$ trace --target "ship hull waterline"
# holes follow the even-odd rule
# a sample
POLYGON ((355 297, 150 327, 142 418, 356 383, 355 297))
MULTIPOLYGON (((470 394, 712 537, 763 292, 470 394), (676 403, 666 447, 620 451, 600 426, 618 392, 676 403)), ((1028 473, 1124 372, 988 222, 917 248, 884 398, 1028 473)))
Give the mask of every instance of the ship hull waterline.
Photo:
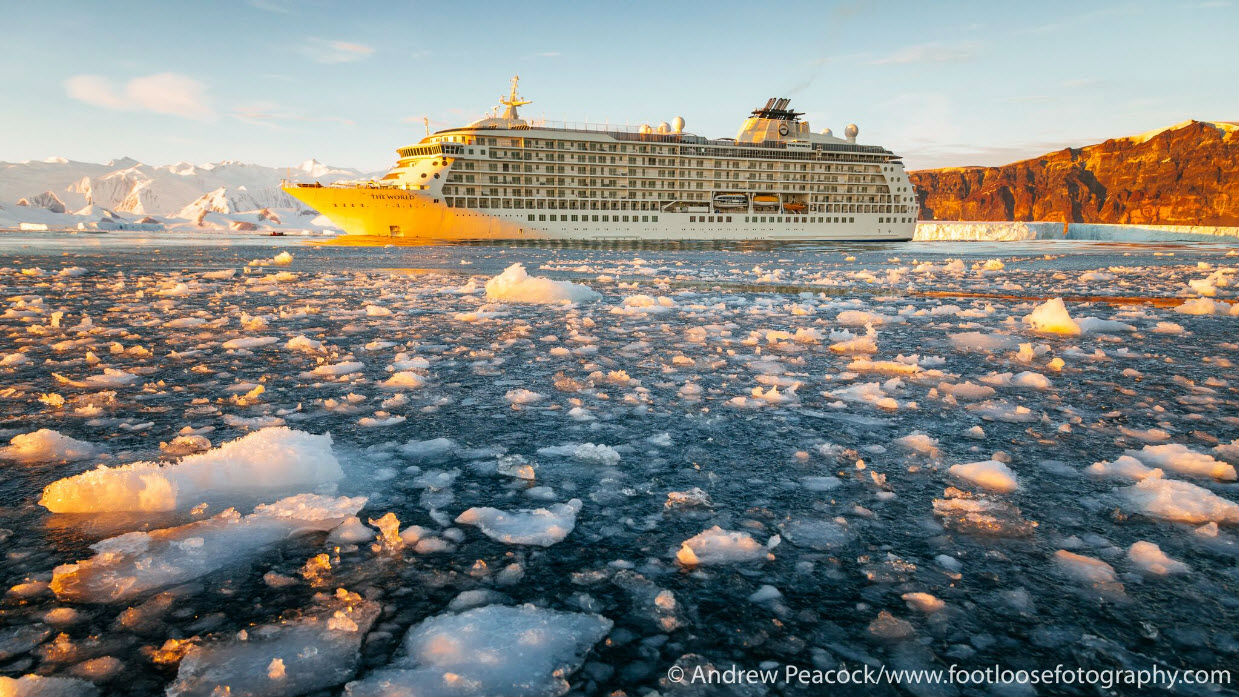
POLYGON ((385 187, 308 186, 285 186, 282 190, 327 217, 348 236, 371 240, 385 238, 395 243, 415 244, 454 241, 509 240, 706 240, 867 241, 904 242, 912 240, 916 223, 884 223, 877 214, 859 213, 825 216, 813 216, 767 212, 721 211, 717 214, 634 211, 623 217, 607 210, 605 217, 614 219, 603 222, 598 212, 579 210, 485 210, 449 207, 424 193, 385 187), (569 218, 569 214, 590 220, 549 220, 550 216, 569 218), (838 222, 809 222, 817 218, 838 222))

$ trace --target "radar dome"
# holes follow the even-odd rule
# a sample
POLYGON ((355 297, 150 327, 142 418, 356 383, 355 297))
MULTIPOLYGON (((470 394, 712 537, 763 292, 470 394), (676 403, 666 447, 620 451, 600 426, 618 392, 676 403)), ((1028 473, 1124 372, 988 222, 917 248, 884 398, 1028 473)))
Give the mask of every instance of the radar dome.
POLYGON ((649 124, 642 124, 639 130, 639 133, 644 134, 651 134, 653 131, 649 124))
POLYGON ((859 132, 857 125, 853 123, 846 125, 845 132, 845 136, 849 139, 855 139, 859 132))
POLYGON ((827 136, 829 137, 833 137, 833 133, 832 129, 828 128, 826 128, 821 131, 821 135, 827 136))
POLYGON ((660 134, 668 134, 671 132, 671 128, 669 124, 664 121, 659 124, 656 131, 660 134))
POLYGON ((671 125, 673 132, 679 134, 684 132, 685 125, 685 121, 683 117, 677 116, 672 120, 671 125))

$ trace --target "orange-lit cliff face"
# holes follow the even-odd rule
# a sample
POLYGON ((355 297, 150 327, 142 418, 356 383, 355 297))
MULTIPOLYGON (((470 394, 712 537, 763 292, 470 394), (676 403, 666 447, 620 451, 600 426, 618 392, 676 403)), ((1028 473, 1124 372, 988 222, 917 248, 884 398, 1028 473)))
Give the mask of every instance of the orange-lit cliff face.
POLYGON ((1026 221, 1063 221, 1096 223, 1239 226, 1239 126, 1228 123, 1190 121, 1151 135, 1114 139, 1077 149, 1067 149, 999 167, 971 167, 916 171, 909 174, 917 188, 922 220, 1026 221))

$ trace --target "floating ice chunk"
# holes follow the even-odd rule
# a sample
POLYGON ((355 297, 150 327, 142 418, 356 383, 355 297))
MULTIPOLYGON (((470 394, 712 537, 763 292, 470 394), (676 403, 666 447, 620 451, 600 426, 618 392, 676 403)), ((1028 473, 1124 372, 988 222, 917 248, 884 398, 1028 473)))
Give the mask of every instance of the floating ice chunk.
POLYGON ((906 436, 901 437, 895 440, 896 444, 908 450, 930 457, 937 457, 939 453, 939 440, 917 431, 906 436))
POLYGON ((896 617, 886 610, 882 610, 876 619, 872 621, 868 627, 868 632, 878 638, 890 641, 903 641, 915 635, 915 630, 912 624, 900 618, 896 617))
POLYGON ((167 697, 187 697, 226 694, 235 696, 272 697, 306 694, 340 685, 354 676, 359 661, 361 643, 380 611, 380 605, 340 588, 334 597, 318 597, 319 605, 303 614, 246 630, 245 636, 193 646, 181 661, 176 679, 166 690, 167 697))
POLYGON ((438 462, 446 460, 459 450, 459 446, 454 440, 442 437, 423 441, 409 441, 398 449, 401 455, 415 462, 438 462))
POLYGON ((299 335, 288 340, 285 345, 286 349, 310 353, 316 353, 323 349, 323 342, 311 339, 303 335, 299 335))
POLYGON ((101 448, 95 444, 74 439, 51 429, 41 429, 30 433, 16 435, 10 441, 9 446, 0 447, 0 460, 6 460, 29 464, 49 462, 67 462, 92 458, 101 452, 101 448))
POLYGON ((527 605, 516 607, 492 605, 454 614, 442 614, 428 619, 410 629, 403 642, 403 655, 390 665, 346 686, 345 697, 413 697, 417 695, 451 695, 455 697, 527 697, 544 696, 557 697, 569 691, 568 677, 581 666, 592 647, 610 631, 613 623, 600 615, 554 611, 527 605))
POLYGON ((260 555, 270 546, 295 535, 331 530, 361 509, 367 500, 363 497, 326 497, 302 493, 271 504, 259 505, 252 514, 243 517, 231 508, 207 520, 149 532, 134 532, 106 539, 91 546, 96 555, 86 560, 54 568, 51 588, 62 601, 101 603, 121 602, 153 590, 195 579, 222 568, 243 563, 260 555))
POLYGON ((1158 334, 1167 334, 1180 335, 1186 331, 1180 324, 1172 322, 1158 321, 1151 331, 1158 334))
POLYGON ((1058 550, 1054 555, 1054 562, 1064 574, 1071 578, 1084 583, 1101 592, 1109 594, 1122 594, 1124 590, 1123 586, 1117 579, 1115 571, 1112 566, 1099 559, 1073 553, 1066 550, 1058 550))
POLYGON ((545 395, 523 388, 519 388, 510 390, 505 393, 505 399, 510 403, 514 405, 523 405, 536 403, 544 399, 545 395))
POLYGON ((1035 331, 1042 333, 1077 335, 1083 333, 1080 325, 1070 317, 1064 303, 1061 298, 1053 298, 1036 307, 1031 314, 1024 317, 1024 321, 1035 331))
POLYGON ((382 388, 399 390, 406 389, 415 389, 424 386, 426 381, 422 376, 410 371, 394 372, 389 378, 382 383, 382 388))
POLYGON ((866 335, 858 336, 846 331, 837 333, 832 332, 830 337, 835 343, 831 343, 830 350, 840 354, 872 354, 878 352, 875 340, 877 334, 872 327, 868 327, 866 335))
POLYGON ((288 251, 282 251, 272 258, 271 262, 276 265, 289 265, 293 260, 293 256, 288 251))
POLYGON ((955 350, 964 351, 992 352, 1012 348, 1018 343, 1014 337, 997 334, 990 334, 974 331, 949 334, 948 338, 955 350))
POLYGON ((206 452, 186 456, 174 464, 167 465, 151 462, 139 462, 117 467, 101 466, 85 473, 53 482, 44 489, 40 504, 56 513, 81 513, 184 510, 203 502, 228 505, 257 500, 269 500, 300 491, 332 492, 343 473, 333 452, 330 435, 316 435, 283 427, 260 430, 206 452))
POLYGON ((1019 509, 1005 502, 991 499, 972 497, 953 489, 947 489, 947 498, 933 500, 933 510, 947 528, 964 533, 983 536, 1010 537, 1020 537, 1032 535, 1038 523, 1022 519, 1019 509))
POLYGON ((1239 464, 1239 437, 1229 443, 1224 443, 1214 447, 1213 451, 1218 458, 1234 463, 1239 464))
POLYGON ((260 337, 245 337, 233 339, 223 342, 221 347, 225 349, 252 349, 277 343, 279 339, 275 337, 260 337))
POLYGON ((823 551, 836 549, 847 543, 851 538, 851 533, 846 526, 838 522, 829 520, 812 518, 801 518, 790 521, 781 527, 782 532, 794 546, 823 551))
POLYGON ((1209 477, 1224 481, 1236 481, 1236 470, 1234 466, 1215 459, 1210 455, 1192 450, 1181 444, 1172 443, 1161 445, 1145 445, 1141 451, 1128 451, 1128 453, 1149 465, 1183 474, 1200 477, 1209 477))
POLYGON ((53 677, 29 674, 16 679, 8 677, 0 676, 0 697, 95 697, 99 694, 97 688, 89 682, 75 678, 53 677))
POLYGON ((1039 416, 1023 405, 1012 404, 1003 400, 992 400, 967 405, 968 411, 978 414, 982 419, 1012 423, 1024 423, 1037 421, 1039 416))
POLYGON ((372 304, 368 304, 365 308, 366 315, 369 317, 383 317, 390 316, 393 314, 391 310, 383 306, 372 304))
POLYGON ((316 367, 311 371, 312 375, 320 377, 334 377, 352 374, 359 372, 364 369, 364 364, 357 361, 344 361, 339 363, 329 364, 323 364, 316 367))
POLYGON ((832 475, 826 475, 822 476, 806 476, 799 479, 806 490, 817 492, 822 492, 834 489, 842 485, 842 480, 832 475))
POLYGON ((655 298, 647 295, 639 294, 624 298, 621 307, 612 308, 611 313, 625 315, 653 314, 666 312, 676 307, 676 303, 670 297, 662 296, 655 298))
POLYGON ((924 592, 911 592, 904 593, 901 597, 910 609, 919 611, 927 614, 939 611, 946 606, 944 602, 931 594, 924 592))
POLYGON ((1230 307, 1226 302, 1218 301, 1205 297, 1201 297, 1186 301, 1173 309, 1180 314, 1197 315, 1228 314, 1230 307))
POLYGON ((970 482, 984 489, 1001 493, 1009 493, 1018 489, 1018 482, 1014 474, 1004 463, 994 460, 952 465, 949 469, 950 474, 970 482))
POLYGON ((885 315, 880 313, 857 310, 844 310, 837 315, 836 322, 845 326, 854 326, 858 327, 871 326, 879 326, 885 324, 901 323, 904 321, 901 317, 885 315))
POLYGON ((1185 481, 1149 477, 1132 486, 1121 488, 1120 494, 1134 511, 1153 517, 1170 521, 1197 524, 1210 522, 1223 523, 1239 523, 1239 504, 1222 498, 1202 487, 1185 481))
POLYGON ((1137 459, 1128 455, 1124 455, 1111 462, 1102 461, 1096 462, 1083 470, 1091 476, 1101 478, 1123 478, 1135 481, 1143 480, 1148 477, 1161 477, 1164 473, 1161 469, 1149 468, 1137 459))
POLYGON ((529 277, 522 263, 516 263, 506 268, 503 273, 488 280, 485 285, 487 300, 522 303, 545 304, 565 302, 576 303, 598 300, 602 295, 585 286, 565 281, 556 281, 543 277, 529 277))
POLYGON ((1042 390, 1050 389, 1051 384, 1048 378, 1040 373, 1029 371, 1024 371, 1017 374, 1007 373, 991 373, 980 378, 981 381, 994 386, 1003 387, 1028 388, 1042 390))
POLYGON ((686 566, 734 563, 762 560, 773 558, 767 547, 760 544, 746 532, 725 530, 716 525, 683 542, 676 555, 677 561, 686 566))
POLYGON ((1172 559, 1162 551, 1158 545, 1145 541, 1137 541, 1129 547, 1127 554, 1129 560, 1147 573, 1155 575, 1165 575, 1186 573, 1191 570, 1188 565, 1180 561, 1172 559))
POLYGON ((784 596, 774 585, 765 584, 758 588, 758 590, 748 596, 748 600, 756 604, 766 604, 781 600, 784 596))
POLYGON ((667 498, 664 504, 664 508, 669 509, 710 508, 713 504, 707 492, 697 487, 693 487, 685 491, 672 491, 668 493, 667 498))
POLYGON ((1099 333, 1132 332, 1136 330, 1135 326, 1115 320, 1106 320, 1092 316, 1079 319, 1078 324, 1082 332, 1090 334, 1099 333))
POLYGON ((575 444, 570 443, 565 445, 539 448, 537 451, 540 456, 569 457, 580 461, 608 466, 614 466, 620 461, 621 457, 620 453, 610 446, 591 443, 575 444))
POLYGON ((555 504, 546 508, 517 510, 508 512, 488 507, 476 507, 466 510, 456 518, 455 523, 476 526, 486 535, 492 539, 509 544, 534 545, 548 547, 563 540, 575 527, 577 513, 581 510, 582 502, 578 499, 573 499, 565 504, 555 504))

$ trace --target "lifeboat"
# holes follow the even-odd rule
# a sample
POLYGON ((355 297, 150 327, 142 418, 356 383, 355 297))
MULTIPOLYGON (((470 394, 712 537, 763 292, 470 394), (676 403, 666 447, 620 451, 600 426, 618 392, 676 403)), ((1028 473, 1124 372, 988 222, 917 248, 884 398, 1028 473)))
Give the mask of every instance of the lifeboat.
POLYGON ((778 203, 778 196, 767 194, 760 194, 753 197, 754 202, 761 204, 771 204, 778 203))
POLYGON ((802 203, 786 203, 782 206, 785 210, 798 213, 802 212, 806 209, 806 205, 802 203))
POLYGON ((727 208, 746 207, 748 203, 748 197, 744 194, 716 194, 713 199, 715 206, 722 208, 727 208))

